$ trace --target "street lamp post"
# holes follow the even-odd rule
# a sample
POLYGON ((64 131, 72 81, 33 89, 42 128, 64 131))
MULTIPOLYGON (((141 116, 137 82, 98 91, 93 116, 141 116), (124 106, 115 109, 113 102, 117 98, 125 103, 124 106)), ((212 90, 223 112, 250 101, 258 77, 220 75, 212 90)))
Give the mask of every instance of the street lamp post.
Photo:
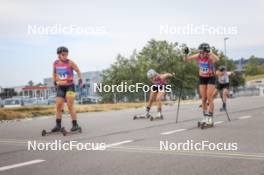
POLYGON ((227 69, 227 62, 226 49, 226 41, 230 38, 226 37, 224 39, 224 50, 225 62, 225 66, 227 69))

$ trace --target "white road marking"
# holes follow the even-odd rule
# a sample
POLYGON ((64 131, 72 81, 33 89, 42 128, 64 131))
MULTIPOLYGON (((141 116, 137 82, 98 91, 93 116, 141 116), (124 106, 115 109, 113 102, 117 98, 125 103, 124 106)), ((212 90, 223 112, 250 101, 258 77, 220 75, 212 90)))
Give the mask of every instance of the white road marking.
POLYGON ((4 171, 15 168, 26 166, 39 163, 43 162, 46 160, 38 159, 36 160, 34 160, 21 163, 11 165, 0 167, 0 171, 4 171))
POLYGON ((26 118, 24 119, 20 120, 22 121, 32 121, 34 119, 32 118, 26 118))
POLYGON ((240 119, 247 119, 253 117, 251 116, 247 115, 249 116, 244 116, 237 118, 240 119))
POLYGON ((224 122, 222 121, 218 121, 214 123, 214 125, 218 125, 224 122))
POLYGON ((177 129, 179 130, 174 130, 161 133, 161 135, 167 135, 179 132, 186 131, 186 129, 177 129))
POLYGON ((116 146, 123 145, 124 144, 133 142, 133 140, 127 140, 123 141, 110 144, 108 144, 104 147, 106 148, 115 147, 116 146))
POLYGON ((207 151, 168 151, 160 150, 160 148, 150 147, 116 147, 109 150, 112 151, 117 151, 132 152, 137 153, 135 152, 142 153, 157 153, 161 155, 162 154, 178 155, 189 156, 196 156, 209 157, 213 157, 217 158, 217 157, 221 158, 244 159, 259 160, 263 161, 264 159, 264 153, 259 153, 239 152, 227 152, 207 151))

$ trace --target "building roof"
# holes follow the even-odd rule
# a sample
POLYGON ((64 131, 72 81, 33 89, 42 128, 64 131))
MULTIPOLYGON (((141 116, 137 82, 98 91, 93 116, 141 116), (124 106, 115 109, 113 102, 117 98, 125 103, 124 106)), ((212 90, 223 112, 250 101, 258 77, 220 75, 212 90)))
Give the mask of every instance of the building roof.
POLYGON ((46 86, 27 86, 22 89, 23 90, 48 90, 48 87, 46 86))

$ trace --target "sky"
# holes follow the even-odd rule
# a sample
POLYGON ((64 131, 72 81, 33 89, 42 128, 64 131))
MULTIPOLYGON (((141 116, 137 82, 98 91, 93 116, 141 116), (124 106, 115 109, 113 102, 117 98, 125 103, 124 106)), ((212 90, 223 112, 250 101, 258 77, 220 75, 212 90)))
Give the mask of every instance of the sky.
POLYGON ((191 47, 198 47, 199 43, 206 42, 223 51, 224 49, 224 38, 228 37, 226 44, 226 53, 231 59, 247 58, 253 55, 260 57, 264 57, 264 37, 263 33, 264 29, 264 16, 263 11, 264 5, 264 1, 260 0, 247 0, 243 1, 229 0, 214 1, 210 0, 201 0, 197 1, 189 0, 135 0, 131 1, 125 0, 98 0, 94 1, 90 0, 77 0, 73 1, 53 0, 40 1, 28 0, 0 0, 0 7, 0 86, 7 87, 24 85, 31 80, 36 83, 44 81, 43 79, 51 76, 53 62, 57 58, 56 49, 59 46, 67 46, 70 50, 69 58, 73 59, 79 66, 82 72, 89 71, 102 70, 108 68, 115 60, 117 55, 120 54, 128 57, 132 53, 134 49, 141 50, 147 43, 150 39, 165 40, 172 42, 185 43, 191 47), (205 29, 205 32, 192 32, 202 28, 205 29), (64 32, 58 31, 65 28, 64 32), (70 27, 73 31, 69 32, 70 27))

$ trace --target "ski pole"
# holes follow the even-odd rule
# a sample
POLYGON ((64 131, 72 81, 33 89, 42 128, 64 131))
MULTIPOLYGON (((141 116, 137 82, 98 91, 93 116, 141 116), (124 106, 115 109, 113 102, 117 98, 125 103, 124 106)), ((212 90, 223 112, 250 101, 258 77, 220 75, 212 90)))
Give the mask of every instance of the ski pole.
POLYGON ((176 123, 178 123, 179 114, 180 106, 181 99, 182 93, 183 85, 181 85, 179 96, 178 101, 177 111, 176 118, 176 123))
MULTIPOLYGON (((230 117, 226 108, 224 109, 226 114, 226 115, 228 119, 228 121, 231 121, 230 117)), ((223 103, 224 103, 223 96, 223 91, 221 89, 220 94, 220 95, 222 102, 223 103)))

